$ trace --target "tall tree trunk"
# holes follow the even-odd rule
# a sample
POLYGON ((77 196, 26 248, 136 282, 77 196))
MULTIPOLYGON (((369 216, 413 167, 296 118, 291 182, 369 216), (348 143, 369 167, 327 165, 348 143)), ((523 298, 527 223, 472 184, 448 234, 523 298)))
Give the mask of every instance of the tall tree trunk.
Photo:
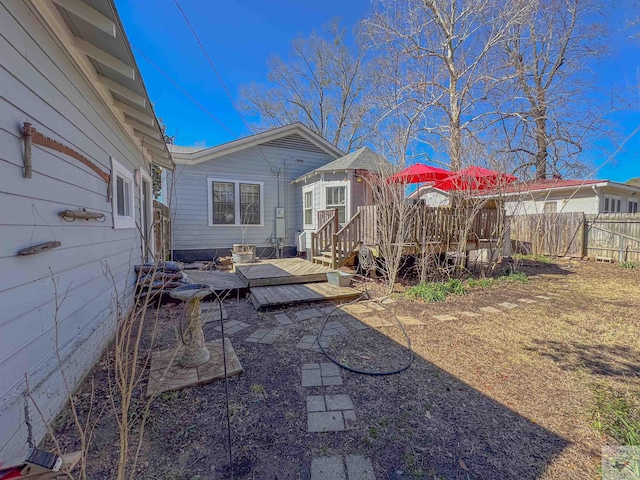
POLYGON ((537 147, 536 154, 536 166, 535 164, 536 171, 535 178, 538 180, 542 180, 546 179, 547 174, 548 154, 547 150, 548 146, 547 130, 546 125, 546 109, 540 107, 536 112, 536 116, 535 120, 536 126, 536 143, 537 147))
POLYGON ((453 171, 457 171, 461 169, 462 165, 462 161, 461 157, 462 153, 461 138, 461 133, 460 106, 458 102, 458 95, 456 82, 452 78, 450 89, 449 87, 450 97, 450 135, 449 142, 450 164, 450 169, 453 171))

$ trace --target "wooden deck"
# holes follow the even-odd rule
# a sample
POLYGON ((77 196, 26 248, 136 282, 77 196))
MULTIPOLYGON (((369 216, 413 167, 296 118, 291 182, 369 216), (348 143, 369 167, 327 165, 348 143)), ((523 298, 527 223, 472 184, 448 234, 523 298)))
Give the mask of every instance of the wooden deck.
POLYGON ((262 260, 254 263, 237 265, 235 269, 238 276, 249 288, 267 286, 299 284, 326 281, 326 272, 331 271, 328 267, 316 264, 306 260, 298 258, 289 258, 285 259, 262 260))
POLYGON ((191 279, 194 283, 203 283, 211 285, 215 291, 220 292, 230 290, 238 290, 247 288, 246 282, 235 273, 230 271, 218 270, 205 271, 199 270, 189 270, 185 272, 190 280, 191 279))
POLYGON ((295 284, 257 287, 251 289, 250 299, 256 309, 261 310, 273 307, 311 302, 332 301, 348 301, 356 299, 363 293, 350 287, 336 287, 326 283, 295 284))

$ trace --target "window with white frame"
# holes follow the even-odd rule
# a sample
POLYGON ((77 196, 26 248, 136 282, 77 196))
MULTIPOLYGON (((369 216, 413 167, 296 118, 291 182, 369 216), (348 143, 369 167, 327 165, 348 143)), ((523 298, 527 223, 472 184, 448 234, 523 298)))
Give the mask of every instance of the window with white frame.
POLYGON ((614 196, 605 195, 604 200, 604 213, 621 213, 621 205, 622 201, 620 197, 614 196))
POLYGON ((226 225, 238 225, 259 226, 263 225, 263 183, 234 180, 210 179, 208 180, 209 188, 209 226, 226 225))
POLYGON ((346 186, 331 186, 326 188, 326 196, 325 209, 338 209, 338 220, 340 224, 345 223, 346 211, 346 186))
POLYGON ((113 213, 113 227, 117 229, 135 228, 135 215, 133 206, 134 194, 134 188, 133 173, 128 170, 113 158, 111 158, 112 171, 111 176, 112 205, 113 213))
POLYGON ((638 213, 638 200, 636 199, 629 199, 628 202, 628 208, 627 212, 630 213, 638 213))
POLYGON ((303 193, 304 199, 304 226, 313 226, 313 190, 308 190, 303 193))

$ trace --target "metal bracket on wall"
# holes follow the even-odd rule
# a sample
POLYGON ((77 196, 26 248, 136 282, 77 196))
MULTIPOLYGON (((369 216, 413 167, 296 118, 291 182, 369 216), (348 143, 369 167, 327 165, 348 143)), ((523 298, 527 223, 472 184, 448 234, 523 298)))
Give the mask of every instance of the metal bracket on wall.
POLYGON ((23 127, 23 135, 25 143, 24 170, 24 178, 32 178, 32 144, 40 145, 52 149, 69 156, 77 160, 98 174, 107 184, 107 201, 111 201, 111 175, 103 170, 97 165, 78 152, 67 146, 40 133, 28 122, 24 122, 23 127))

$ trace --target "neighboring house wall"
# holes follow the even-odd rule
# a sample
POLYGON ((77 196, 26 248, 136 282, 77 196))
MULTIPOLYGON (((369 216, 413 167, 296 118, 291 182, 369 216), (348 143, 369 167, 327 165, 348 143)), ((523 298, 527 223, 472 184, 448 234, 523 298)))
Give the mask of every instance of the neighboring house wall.
POLYGON ((582 189, 576 192, 575 189, 558 191, 529 193, 522 194, 520 201, 509 201, 505 202, 506 215, 523 214, 554 213, 584 212, 587 214, 593 214, 598 213, 598 203, 594 191, 590 188, 588 189, 582 189))
POLYGON ((611 212, 618 213, 629 213, 629 203, 632 202, 632 208, 636 208, 635 204, 640 200, 640 194, 633 195, 633 191, 612 186, 596 187, 595 191, 590 187, 585 187, 578 190, 574 188, 552 191, 545 191, 526 193, 522 194, 519 201, 509 201, 505 202, 506 211, 507 215, 522 214, 583 212, 587 214, 594 214, 611 212), (617 201, 621 202, 618 211, 617 201), (614 200, 616 205, 612 207, 614 200))
POLYGON ((432 207, 444 207, 449 206, 449 196, 445 193, 441 191, 437 190, 428 189, 423 193, 419 195, 420 200, 424 201, 427 206, 432 207))
MULTIPOLYGON (((0 247, 0 429, 0 462, 25 451, 27 438, 24 410, 25 374, 29 376, 30 392, 47 420, 51 420, 67 400, 55 353, 55 303, 52 279, 56 280, 59 300, 65 299, 58 313, 59 350, 68 381, 74 386, 89 372, 111 338, 115 327, 113 282, 104 272, 108 268, 122 301, 130 294, 135 280, 132 265, 140 261, 143 252, 137 228, 113 229, 112 205, 106 200, 106 183, 92 171, 67 155, 33 145, 33 178, 23 178, 23 140, 20 133, 23 122, 28 121, 40 132, 72 147, 106 171, 111 171, 110 157, 115 157, 133 176, 134 168, 142 165, 141 153, 123 132, 119 124, 75 66, 24 3, 16 0, 0 3, 0 153, 0 229, 2 236, 0 247), (68 223, 58 213, 66 209, 77 210, 83 208, 106 215, 104 223, 81 220, 68 223), (54 240, 63 244, 52 251, 24 257, 16 256, 19 249, 54 240)), ((43 437, 45 429, 38 413, 31 406, 30 415, 36 443, 43 437)), ((135 187, 134 215, 139 220, 139 194, 135 187)))
POLYGON ((640 211, 638 203, 640 202, 640 188, 636 192, 612 186, 607 186, 598 189, 599 194, 598 198, 599 208, 599 213, 639 213, 640 211), (617 204, 618 200, 620 201, 619 210, 617 204), (615 208, 613 205, 615 200, 615 208), (606 201, 608 197, 609 202, 606 201))
MULTIPOLYGON (((302 192, 300 186, 291 184, 292 180, 321 166, 335 158, 324 153, 261 145, 259 149, 249 148, 194 165, 178 165, 176 169, 175 182, 171 189, 173 193, 170 205, 173 217, 173 246, 175 258, 187 260, 208 259, 215 255, 228 254, 233 244, 244 243, 257 245, 259 255, 262 248, 269 255, 275 246, 276 210, 278 206, 285 208, 286 236, 283 243, 289 253, 293 253, 297 244, 297 234, 303 230, 302 192), (211 214, 209 207, 209 179, 263 182, 263 224, 259 226, 234 226, 219 225, 209 226, 211 214), (269 165, 263 156, 267 157, 269 165)), ((169 174, 168 179, 170 185, 173 181, 169 174)))

